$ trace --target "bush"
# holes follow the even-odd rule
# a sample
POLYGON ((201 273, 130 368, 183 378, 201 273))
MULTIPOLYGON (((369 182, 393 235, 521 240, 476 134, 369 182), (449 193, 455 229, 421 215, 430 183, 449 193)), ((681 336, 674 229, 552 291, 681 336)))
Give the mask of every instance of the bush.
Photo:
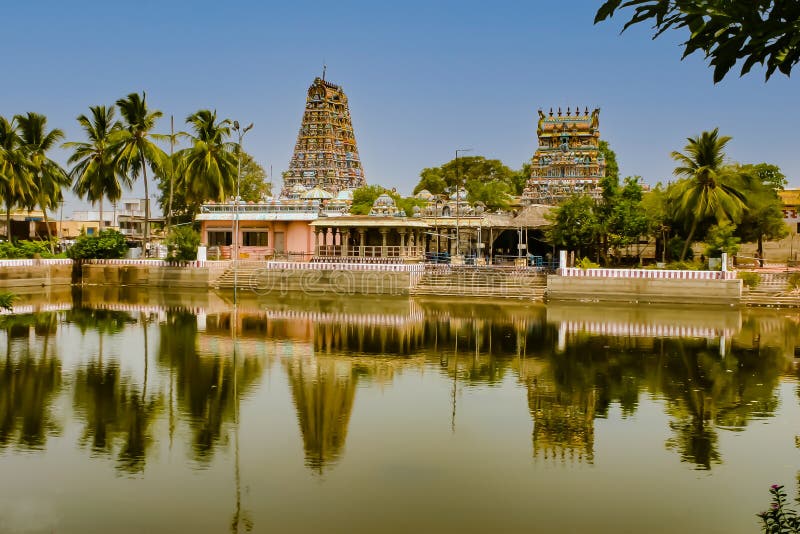
POLYGON ((14 294, 6 292, 0 292, 0 309, 11 310, 13 303, 16 299, 16 296, 14 294))
POLYGON ((576 267, 583 269, 587 269, 600 268, 599 264, 592 262, 589 258, 585 257, 578 262, 577 261, 576 267))
POLYGON ((666 264, 665 268, 668 270, 696 270, 700 269, 701 265, 699 263, 691 261, 675 261, 666 264))
POLYGON ((113 230, 106 230, 101 232, 96 236, 90 236, 82 234, 77 238, 76 242, 67 252, 68 257, 76 260, 87 259, 116 259, 124 257, 128 249, 124 235, 117 231, 113 230))
POLYGON ((800 273, 795 272, 791 274, 788 278, 787 283, 789 290, 797 290, 800 286, 800 273))
POLYGON ((197 259, 197 251, 200 241, 199 233, 195 231, 189 226, 180 226, 172 229, 166 241, 168 252, 168 259, 172 261, 191 261, 197 259))
POLYGON ((14 242, 6 242, 0 243, 0 259, 28 259, 36 257, 49 258, 53 257, 50 247, 50 242, 46 241, 35 241, 22 240, 14 242))
POLYGON ((737 275, 743 282, 744 286, 752 290, 756 288, 760 284, 761 278, 758 273, 750 272, 741 272, 737 275))
POLYGON ((788 507, 786 502, 787 496, 781 485, 771 485, 770 492, 772 499, 770 509, 757 515, 762 521, 762 530, 767 533, 771 534, 788 533, 800 534, 800 517, 796 511, 788 507))

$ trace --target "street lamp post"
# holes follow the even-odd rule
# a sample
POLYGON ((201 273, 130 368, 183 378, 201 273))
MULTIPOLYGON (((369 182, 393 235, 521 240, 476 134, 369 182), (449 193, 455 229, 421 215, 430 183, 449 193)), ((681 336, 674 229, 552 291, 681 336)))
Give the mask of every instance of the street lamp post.
POLYGON ((234 201, 234 234, 233 238, 234 252, 234 305, 236 305, 237 301, 239 246, 239 214, 240 192, 241 158, 243 139, 244 135, 254 126, 252 122, 242 130, 238 121, 233 121, 233 128, 238 134, 237 170, 236 185, 236 195, 234 201))
POLYGON ((472 148, 464 148, 462 149, 455 149, 455 156, 456 178, 456 231, 456 254, 459 258, 461 257, 460 226, 460 182, 458 161, 459 153, 468 152, 472 151, 472 148))

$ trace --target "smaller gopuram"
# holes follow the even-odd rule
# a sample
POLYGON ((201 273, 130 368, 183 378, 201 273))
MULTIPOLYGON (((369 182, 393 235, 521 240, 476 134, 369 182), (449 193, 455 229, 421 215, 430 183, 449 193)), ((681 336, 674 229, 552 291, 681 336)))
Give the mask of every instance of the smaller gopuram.
POLYGON ((598 198, 600 194, 599 180, 605 176, 605 159, 599 151, 599 108, 589 112, 588 107, 582 112, 576 107, 574 112, 568 107, 565 115, 559 107, 555 115, 552 110, 546 115, 542 110, 538 111, 539 117, 537 130, 538 147, 532 159, 532 171, 522 195, 522 201, 526 204, 543 204, 554 205, 575 194, 588 194, 598 198))
POLYGON ((287 171, 283 174, 284 184, 281 197, 289 197, 294 190, 301 186, 306 189, 320 188, 334 196, 342 190, 353 190, 367 184, 360 160, 350 114, 347 97, 341 87, 325 80, 324 73, 322 78, 317 77, 308 89, 305 109, 294 152, 287 171))

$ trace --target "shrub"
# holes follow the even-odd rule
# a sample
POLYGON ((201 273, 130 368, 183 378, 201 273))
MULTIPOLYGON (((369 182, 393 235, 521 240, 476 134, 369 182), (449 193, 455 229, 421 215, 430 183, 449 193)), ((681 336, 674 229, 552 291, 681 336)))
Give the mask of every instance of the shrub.
POLYGON ((68 257, 78 260, 85 259, 116 259, 124 257, 128 249, 124 235, 117 231, 113 230, 104 230, 96 236, 90 236, 82 234, 77 238, 76 242, 67 252, 68 257))
POLYGON ((700 264, 695 262, 687 261, 677 261, 671 262, 664 267, 669 270, 697 270, 700 268, 700 264))
POLYGON ((769 510, 756 515, 762 520, 762 530, 768 534, 789 533, 800 534, 800 517, 797 512, 787 506, 787 495, 781 485, 771 485, 770 490, 773 499, 769 510))
POLYGON ((706 237, 706 248, 705 252, 708 257, 719 257, 723 253, 727 253, 731 256, 736 255, 739 251, 741 239, 735 236, 736 225, 729 222, 723 222, 713 226, 709 230, 706 237))
POLYGON ((750 289, 754 289, 760 284, 761 278, 758 273, 750 272, 741 272, 737 275, 742 280, 744 285, 750 289))
POLYGON ((795 272, 791 274, 788 278, 787 283, 789 290, 797 290, 800 286, 800 273, 795 272))
POLYGON ((11 310, 13 303, 16 299, 16 296, 14 294, 6 292, 0 292, 0 309, 11 310))
POLYGON ((20 240, 15 242, 6 242, 0 243, 0 258, 5 259, 28 259, 36 257, 49 258, 53 257, 50 247, 50 242, 46 241, 36 241, 20 240))
POLYGON ((598 268, 600 267, 599 264, 592 262, 589 258, 585 257, 578 262, 577 261, 576 267, 583 269, 598 268))
POLYGON ((191 261, 197 259, 197 251, 200 241, 199 233, 195 231, 189 226, 180 226, 172 229, 167 238, 166 243, 168 250, 168 259, 172 261, 191 261))

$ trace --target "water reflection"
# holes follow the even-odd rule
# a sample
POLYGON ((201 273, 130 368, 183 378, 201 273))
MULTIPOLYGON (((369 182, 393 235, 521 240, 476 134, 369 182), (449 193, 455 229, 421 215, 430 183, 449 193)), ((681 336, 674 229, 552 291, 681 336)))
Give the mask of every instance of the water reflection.
POLYGON ((62 387, 61 363, 51 339, 57 330, 57 316, 52 311, 38 314, 6 315, 0 316, 0 328, 5 336, 5 358, 0 363, 0 450, 12 444, 25 449, 41 449, 45 446, 48 435, 59 433, 59 426, 53 415, 52 403, 62 387))
POLYGON ((77 442, 95 457, 113 458, 120 473, 142 473, 154 443, 186 438, 191 458, 198 466, 211 465, 217 450, 231 443, 230 430, 238 430, 238 404, 260 388, 272 363, 278 363, 293 404, 307 468, 321 476, 343 458, 359 387, 388 386, 407 369, 438 374, 437 387, 447 388, 451 405, 450 430, 457 433, 459 400, 465 388, 478 391, 512 385, 520 388, 519 403, 526 403, 531 422, 531 456, 546 461, 594 464, 597 453, 596 419, 607 419, 616 408, 624 419, 636 416, 643 399, 662 403, 670 434, 663 446, 694 468, 707 470, 725 461, 720 449, 720 433, 742 431, 751 420, 772 417, 778 409, 777 389, 782 376, 797 373, 798 319, 797 313, 718 310, 713 313, 647 308, 546 307, 522 304, 456 304, 433 300, 301 299, 245 300, 235 316, 226 297, 213 294, 184 296, 127 289, 116 292, 106 288, 83 291, 70 311, 0 316, 6 347, 5 361, 0 364, 0 445, 41 450, 64 423, 54 416, 53 404, 68 383, 73 414, 83 425, 77 442), (76 341, 53 342, 61 327, 76 328, 83 340, 82 351, 61 366, 76 341), (234 337, 241 351, 233 358, 234 337))

